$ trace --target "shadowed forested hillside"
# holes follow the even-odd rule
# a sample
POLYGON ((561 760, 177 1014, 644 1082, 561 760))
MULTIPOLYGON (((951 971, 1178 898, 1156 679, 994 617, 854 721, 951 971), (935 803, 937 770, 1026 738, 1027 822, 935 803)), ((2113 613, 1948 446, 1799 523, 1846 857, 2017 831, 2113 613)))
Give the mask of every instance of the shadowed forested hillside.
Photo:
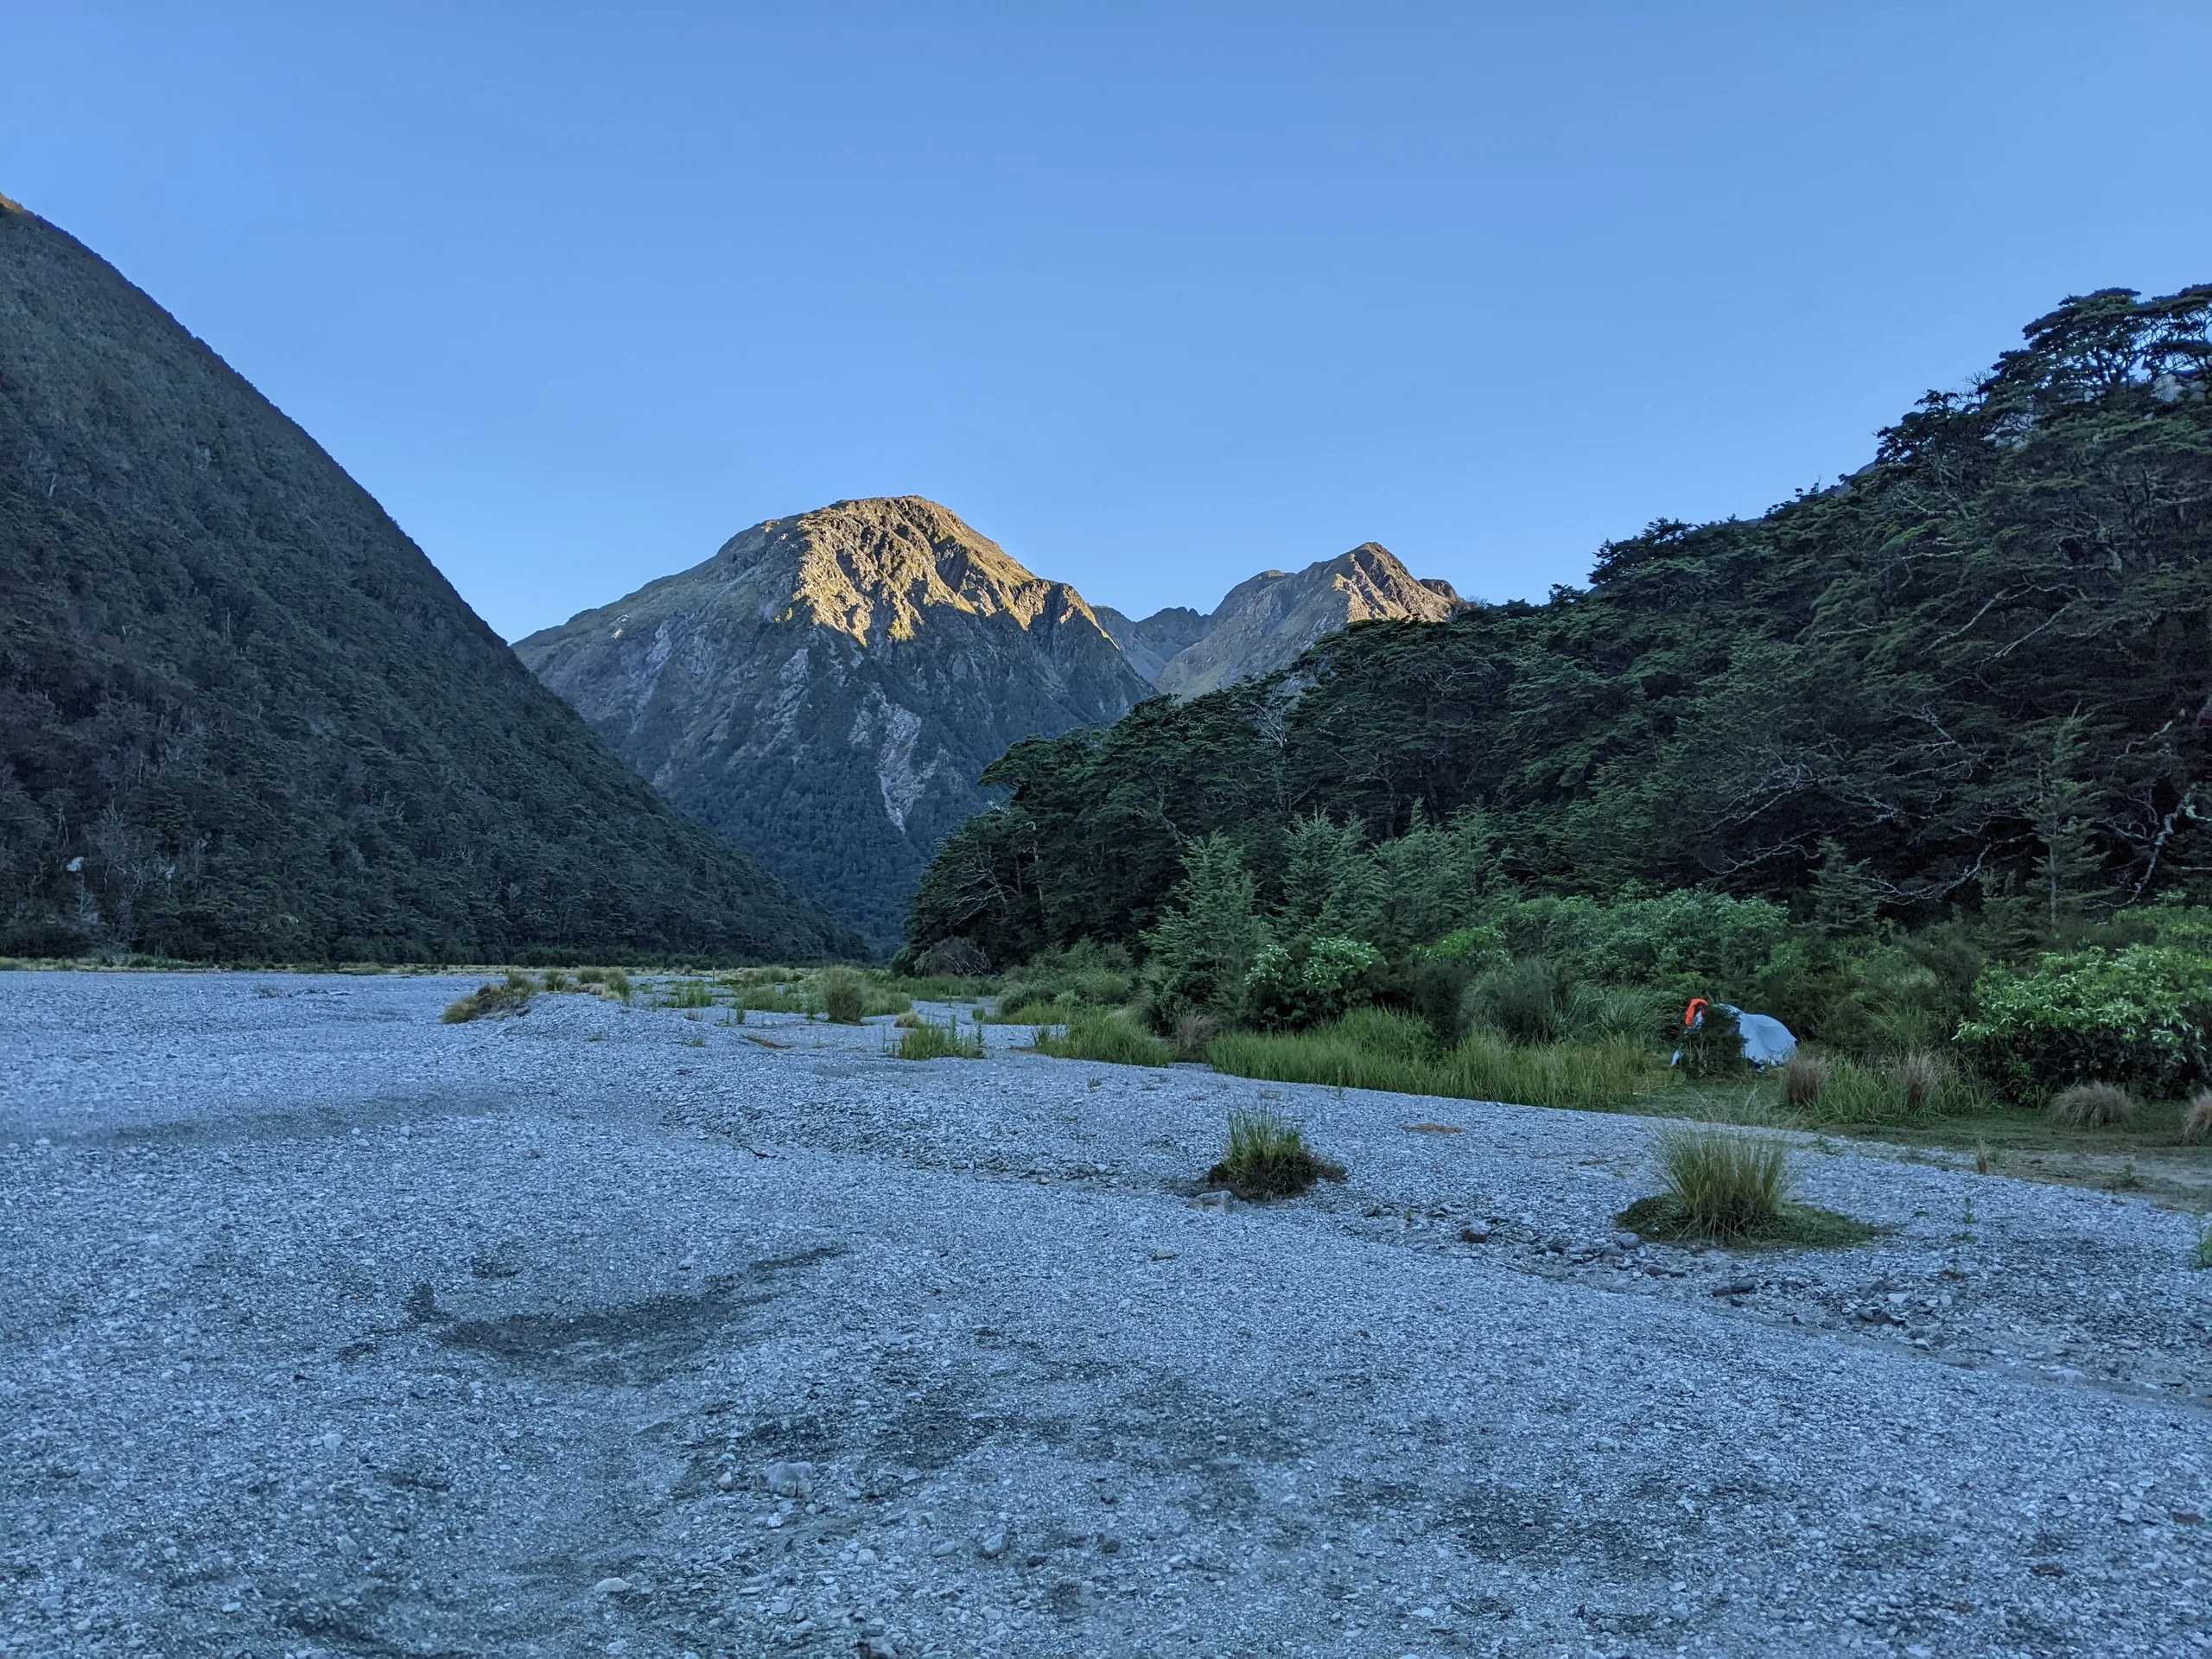
POLYGON ((1323 641, 1289 671, 1181 705, 1150 701, 1112 728, 1015 746, 985 776, 1011 795, 947 840, 924 880, 909 938, 915 946, 964 936, 1004 963, 1081 939, 1133 941, 1159 917, 1191 845, 1217 830, 1238 844, 1265 897, 1281 893, 1292 828, 1315 815, 1357 823, 1376 840, 1477 810, 1498 873, 1524 890, 1604 894, 1702 886, 1812 906, 1816 887, 1910 920, 2001 898, 2056 924, 2165 892, 2212 893, 2212 402, 2206 397, 2211 287, 2149 302, 2117 289, 2067 302, 1967 394, 1932 394, 1882 436, 1876 461, 1837 487, 1797 499, 1750 523, 1665 524, 1603 549, 1587 588, 1558 590, 1548 603, 1478 607, 1431 626, 1377 621, 1323 641))
POLYGON ((44 955, 116 949, 216 959, 605 960, 689 955, 738 959, 859 953, 860 939, 664 802, 528 673, 376 504, 315 442, 116 271, 63 233, 0 200, 0 951, 44 955))

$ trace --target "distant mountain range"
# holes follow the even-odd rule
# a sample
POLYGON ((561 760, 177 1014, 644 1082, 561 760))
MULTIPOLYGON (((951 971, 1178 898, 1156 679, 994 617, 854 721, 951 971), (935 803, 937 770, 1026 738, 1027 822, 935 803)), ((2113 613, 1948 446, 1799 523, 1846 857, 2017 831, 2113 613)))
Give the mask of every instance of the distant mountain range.
POLYGON ((1112 721, 1148 696, 1189 697, 1286 665, 1321 636, 1374 617, 1440 620, 1461 606, 1447 583, 1417 582, 1389 551, 1371 543, 1295 573, 1269 571, 1237 586, 1210 615, 1176 607, 1135 621, 1030 571, 941 505, 911 497, 853 500, 745 530, 703 563, 516 643, 520 658, 677 806, 738 842, 804 893, 887 949, 900 938, 912 890, 940 840, 988 801, 976 779, 1014 741, 1112 721))
POLYGON ((0 198, 0 953, 48 956, 122 949, 185 957, 241 960, 584 961, 817 959, 859 952, 860 938, 659 798, 525 670, 368 495, 308 436, 137 288, 67 235, 0 198))

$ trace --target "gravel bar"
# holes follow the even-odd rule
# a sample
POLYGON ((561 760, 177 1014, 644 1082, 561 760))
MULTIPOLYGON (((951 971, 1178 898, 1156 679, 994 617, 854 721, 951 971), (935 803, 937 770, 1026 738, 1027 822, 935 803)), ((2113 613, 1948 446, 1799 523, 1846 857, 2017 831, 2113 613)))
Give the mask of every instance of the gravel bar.
POLYGON ((438 1012, 474 982, 433 976, 0 973, 0 1655, 15 1656, 842 1656, 2198 1654, 2210 1649, 2212 1274, 2194 1270, 2195 1222, 2133 1197, 1976 1175, 1961 1160, 1798 1136, 1803 1195, 1884 1230, 1848 1250, 1733 1255, 1640 1243, 1612 1218, 1653 1187, 1650 1121, 1044 1059, 996 1027, 988 1060, 898 1061, 886 1030, 542 995, 523 1017, 443 1027, 438 1012), (1247 1207, 1198 1191, 1230 1108, 1264 1102, 1296 1118, 1351 1176, 1290 1204, 1247 1207))

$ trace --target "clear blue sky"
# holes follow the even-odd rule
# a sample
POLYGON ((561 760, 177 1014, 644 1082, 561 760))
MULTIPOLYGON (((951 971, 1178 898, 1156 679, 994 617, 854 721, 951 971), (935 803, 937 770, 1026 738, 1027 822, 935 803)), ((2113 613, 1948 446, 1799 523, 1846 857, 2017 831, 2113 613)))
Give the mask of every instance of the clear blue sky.
POLYGON ((1129 612, 1213 601, 1238 579, 1375 540, 1478 596, 1532 595, 1584 575, 1596 544, 1658 518, 1750 514, 1867 459, 1873 433, 1929 387, 1960 385, 2065 294, 2113 284, 2162 292, 2212 277, 2210 6, 2125 3, 1210 5, 113 5, 0 0, 0 188, 86 240, 223 353, 371 488, 496 629, 513 638, 699 560, 742 525, 848 496, 916 492, 943 500, 1033 568, 1129 612))

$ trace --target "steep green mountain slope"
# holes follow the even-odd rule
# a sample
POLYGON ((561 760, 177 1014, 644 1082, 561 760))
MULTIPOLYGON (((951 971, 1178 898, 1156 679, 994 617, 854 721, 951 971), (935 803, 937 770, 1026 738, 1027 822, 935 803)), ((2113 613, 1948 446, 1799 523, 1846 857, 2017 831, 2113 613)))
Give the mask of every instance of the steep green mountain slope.
POLYGON ((1593 893, 1700 885, 1799 899, 1818 882, 1855 887, 1902 916, 2000 894, 2086 912, 2175 888, 2204 898, 2212 885, 2212 400, 2206 397, 2212 287, 2157 301, 2113 290, 2075 300, 2035 324, 1972 394, 1930 397, 1883 436, 1877 460, 1839 487, 1796 499, 1752 522, 1664 524, 1603 550, 1587 590, 1561 590, 1548 604, 1476 607, 1431 626, 1370 622, 1320 644, 1292 671, 1179 705, 1147 702, 1109 731, 1017 746, 985 775, 1013 796, 949 838, 922 884, 910 938, 970 937, 1001 961, 1083 938, 1128 940, 1157 915, 1191 840, 1218 828, 1237 839, 1264 882, 1281 880, 1285 831, 1304 814, 1357 820, 1379 836, 1472 807, 1485 813, 1510 874, 1533 888, 1593 893))
POLYGON ((0 952, 53 953, 120 947, 201 959, 816 957, 861 948, 855 937, 662 801, 521 665, 366 494, 301 430, 111 268, 58 230, 10 205, 0 208, 0 952))
POLYGON ((1150 693, 1072 588, 1039 578, 943 507, 917 497, 850 501, 745 530, 703 563, 516 644, 521 658, 679 808, 738 840, 799 889, 887 948, 899 938, 914 885, 940 838, 989 800, 976 781, 984 766, 1015 740, 1113 720, 1150 693))

